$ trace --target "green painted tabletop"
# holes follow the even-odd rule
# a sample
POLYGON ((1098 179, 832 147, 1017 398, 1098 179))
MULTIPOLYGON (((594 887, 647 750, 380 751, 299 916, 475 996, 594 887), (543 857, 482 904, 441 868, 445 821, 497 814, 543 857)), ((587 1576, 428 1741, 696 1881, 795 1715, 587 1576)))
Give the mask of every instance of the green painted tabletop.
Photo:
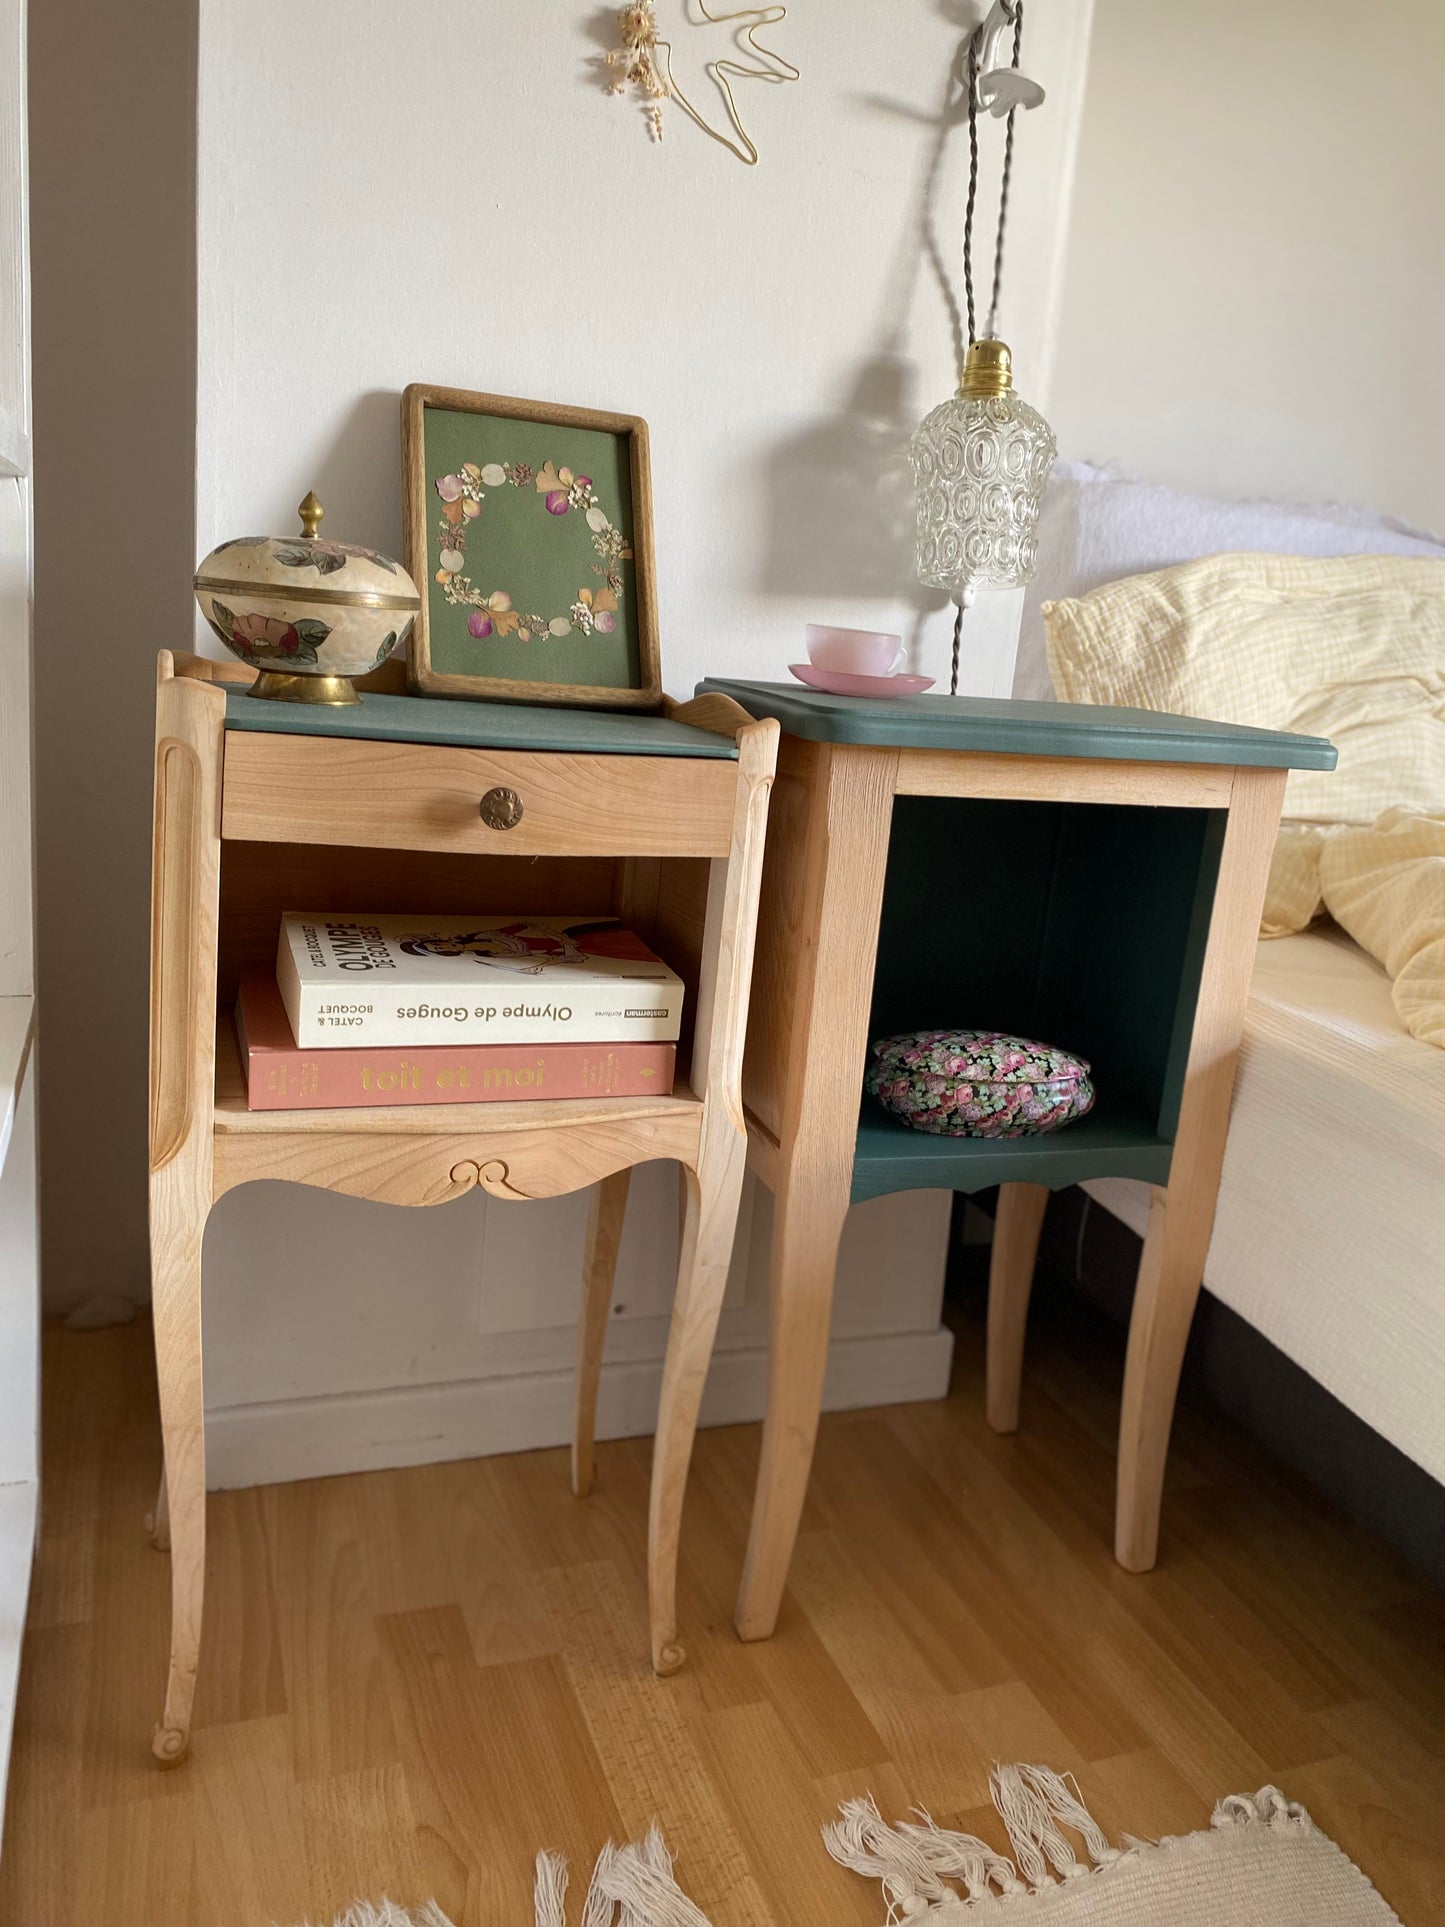
POLYGON ((362 693, 359 704, 335 707, 252 698, 247 688, 226 687, 226 725, 228 729, 523 751, 736 759, 736 746, 732 738, 655 716, 549 706, 477 702, 440 698, 362 693))
POLYGON ((851 744, 1059 757, 1329 770, 1336 766, 1336 748, 1326 739, 1142 710, 1075 704, 929 695, 884 699, 837 696, 793 684, 709 678, 698 684, 698 693, 719 692, 732 698, 755 717, 774 717, 785 732, 805 739, 851 744))

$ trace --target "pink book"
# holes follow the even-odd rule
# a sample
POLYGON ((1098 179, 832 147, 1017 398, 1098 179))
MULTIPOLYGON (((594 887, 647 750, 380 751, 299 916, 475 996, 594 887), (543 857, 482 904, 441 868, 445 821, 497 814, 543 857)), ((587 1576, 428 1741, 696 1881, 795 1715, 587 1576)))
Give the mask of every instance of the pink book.
POLYGON ((676 1045, 658 1042, 506 1044, 367 1048, 346 1046, 304 1051, 296 1045, 279 988, 267 971, 256 969, 243 974, 235 1019, 249 1110, 290 1110, 612 1096, 667 1095, 674 1087, 676 1045))

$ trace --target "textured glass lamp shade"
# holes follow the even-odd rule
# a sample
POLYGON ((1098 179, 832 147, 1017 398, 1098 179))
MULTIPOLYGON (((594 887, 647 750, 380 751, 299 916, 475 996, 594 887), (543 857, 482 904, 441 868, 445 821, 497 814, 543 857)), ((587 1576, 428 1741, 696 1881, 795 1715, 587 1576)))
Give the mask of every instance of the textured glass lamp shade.
POLYGON ((1039 505, 1057 450, 1055 435, 1043 417, 1012 390, 1011 353, 1003 342, 988 337, 971 344, 959 393, 930 412, 915 434, 911 448, 917 503, 917 571, 922 583, 946 590, 954 600, 967 603, 977 587, 1010 588, 1025 585, 1035 572, 1039 505))

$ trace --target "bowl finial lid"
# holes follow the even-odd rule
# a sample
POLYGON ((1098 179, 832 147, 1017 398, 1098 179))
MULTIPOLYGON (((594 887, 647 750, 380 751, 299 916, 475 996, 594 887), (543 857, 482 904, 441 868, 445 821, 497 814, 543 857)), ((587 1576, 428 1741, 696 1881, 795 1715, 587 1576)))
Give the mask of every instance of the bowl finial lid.
POLYGON ((314 491, 308 491, 297 511, 302 524, 302 532, 306 538, 313 539, 317 536, 318 528, 324 516, 325 511, 314 491))

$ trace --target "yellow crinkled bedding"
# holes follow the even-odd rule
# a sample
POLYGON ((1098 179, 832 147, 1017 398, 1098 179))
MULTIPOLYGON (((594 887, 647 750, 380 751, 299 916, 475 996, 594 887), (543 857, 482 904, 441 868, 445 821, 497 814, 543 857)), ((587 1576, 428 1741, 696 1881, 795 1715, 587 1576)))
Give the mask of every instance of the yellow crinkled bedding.
POLYGON ((1264 916, 1263 935, 1292 934, 1325 910, 1391 973, 1399 1017, 1413 1034, 1445 1048, 1445 561, 1377 556, 1326 559, 1231 553, 1103 586, 1084 597, 1044 604, 1049 665, 1055 688, 1064 700, 1131 706, 1331 737, 1340 753, 1336 772, 1291 772, 1264 916))

